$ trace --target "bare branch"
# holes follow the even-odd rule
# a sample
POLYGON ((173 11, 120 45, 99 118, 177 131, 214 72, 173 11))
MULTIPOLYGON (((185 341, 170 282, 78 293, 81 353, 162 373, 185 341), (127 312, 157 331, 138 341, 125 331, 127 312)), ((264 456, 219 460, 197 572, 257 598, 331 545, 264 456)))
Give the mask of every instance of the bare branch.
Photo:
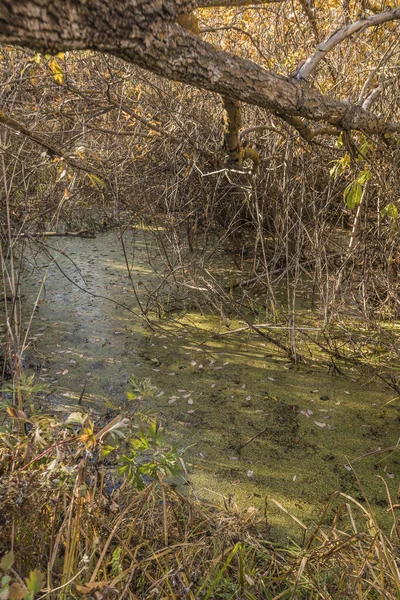
POLYGON ((297 79, 308 80, 311 75, 321 61, 325 58, 327 53, 329 52, 346 39, 351 36, 362 31, 367 28, 372 27, 376 27, 388 22, 400 19, 400 8, 396 8, 386 10, 380 13, 347 25, 333 33, 331 36, 317 46, 317 50, 312 56, 308 58, 304 64, 299 70, 296 76, 297 79))
POLYGON ((318 126, 314 128, 310 127, 304 120, 297 116, 277 115, 292 127, 296 129, 302 139, 311 144, 317 136, 326 135, 333 136, 337 137, 340 133, 340 129, 330 126, 318 126))
POLYGON ((256 170, 260 163, 260 158, 258 152, 249 145, 242 143, 241 138, 239 134, 241 125, 241 113, 240 102, 223 96, 224 107, 226 112, 224 143, 230 162, 238 164, 242 164, 243 160, 250 159, 253 163, 253 171, 256 170))
POLYGON ((0 123, 12 130, 27 137, 47 150, 51 156, 57 156, 63 159, 68 164, 77 169, 92 175, 95 175, 101 179, 105 176, 85 161, 69 155, 59 148, 53 145, 48 142, 35 132, 31 130, 21 123, 11 117, 0 111, 0 123))

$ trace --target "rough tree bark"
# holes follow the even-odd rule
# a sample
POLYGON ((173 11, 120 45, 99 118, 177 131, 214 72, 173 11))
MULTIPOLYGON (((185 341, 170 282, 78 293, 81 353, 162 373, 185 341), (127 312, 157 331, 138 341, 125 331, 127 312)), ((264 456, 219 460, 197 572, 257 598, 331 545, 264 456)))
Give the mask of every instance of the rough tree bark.
MULTIPOLYGON (((368 111, 357 105, 320 94, 307 83, 268 71, 255 63, 217 49, 177 24, 180 17, 191 12, 200 6, 242 5, 250 2, 233 0, 121 0, 117 2, 110 0, 0 0, 0 43, 21 45, 43 52, 52 52, 89 49, 112 54, 167 78, 219 93, 226 97, 262 107, 284 118, 301 117, 311 121, 323 121, 340 129, 364 131, 368 135, 383 135, 400 131, 400 125, 368 111)), ((391 9, 396 18, 400 9, 391 9)))

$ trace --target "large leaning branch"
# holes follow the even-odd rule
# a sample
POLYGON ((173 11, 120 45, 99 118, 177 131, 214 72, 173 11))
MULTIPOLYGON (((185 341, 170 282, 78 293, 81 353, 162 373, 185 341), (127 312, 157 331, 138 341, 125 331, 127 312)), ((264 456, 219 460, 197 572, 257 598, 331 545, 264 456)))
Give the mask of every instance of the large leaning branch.
POLYGON ((388 22, 400 19, 400 8, 388 9, 382 12, 349 24, 336 31, 328 38, 318 45, 315 53, 305 61, 304 65, 298 70, 296 77, 299 79, 308 80, 311 75, 321 61, 326 57, 327 53, 334 49, 339 44, 349 37, 370 27, 376 27, 388 22))
POLYGON ((255 6, 263 5, 282 2, 282 0, 199 0, 197 4, 197 8, 206 8, 211 7, 215 8, 220 7, 241 7, 254 5, 255 6))
POLYGON ((383 135, 400 131, 400 125, 389 121, 354 104, 343 102, 322 94, 305 84, 266 70, 256 63, 220 50, 179 26, 176 22, 180 14, 191 11, 198 3, 193 0, 121 0, 117 3, 112 0, 0 0, 0 43, 15 44, 29 47, 42 52, 52 52, 89 49, 112 54, 164 77, 214 92, 233 99, 259 106, 279 115, 298 116, 314 121, 323 121, 344 130, 360 130, 369 135, 383 135))

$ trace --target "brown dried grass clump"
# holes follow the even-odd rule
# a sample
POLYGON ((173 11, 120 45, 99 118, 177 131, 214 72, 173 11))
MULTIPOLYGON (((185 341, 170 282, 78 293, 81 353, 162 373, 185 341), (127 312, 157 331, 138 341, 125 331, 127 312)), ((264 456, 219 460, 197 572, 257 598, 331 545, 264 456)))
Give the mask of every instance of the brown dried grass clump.
MULTIPOLYGON (((72 483, 61 485, 56 476, 52 481, 29 477, 29 486, 21 487, 24 491, 13 505, 3 503, 0 550, 4 552, 12 546, 16 557, 14 571, 19 580, 35 567, 46 574, 46 585, 35 598, 64 599, 68 598, 119 599, 207 599, 211 598, 284 599, 310 598, 333 599, 392 599, 399 597, 400 588, 397 529, 393 529, 394 540, 382 531, 367 501, 363 504, 344 494, 334 494, 319 524, 309 528, 295 519, 304 530, 304 544, 280 549, 271 542, 265 515, 262 519, 255 511, 241 513, 232 501, 227 502, 224 509, 184 496, 172 486, 157 480, 139 491, 125 483, 111 494, 106 492, 104 468, 93 469, 83 457, 78 463, 72 483)), ((0 484, 4 492, 9 476, 15 490, 17 475, 4 475, 0 484)), ((396 506, 388 500, 396 526, 396 506)), ((29 476, 21 473, 21 480, 29 476)))

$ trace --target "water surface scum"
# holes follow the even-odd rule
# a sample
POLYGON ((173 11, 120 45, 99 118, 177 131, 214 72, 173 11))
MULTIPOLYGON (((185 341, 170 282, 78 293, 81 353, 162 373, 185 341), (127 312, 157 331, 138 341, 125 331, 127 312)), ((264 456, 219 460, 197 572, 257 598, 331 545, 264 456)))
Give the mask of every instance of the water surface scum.
MULTIPOLYGON (((149 377, 157 389, 144 408, 153 412, 165 425, 167 441, 185 450, 184 458, 190 480, 198 497, 218 502, 229 497, 240 506, 264 509, 265 497, 274 498, 305 523, 315 520, 332 492, 342 491, 362 500, 362 493, 355 477, 354 469, 372 505, 385 516, 388 498, 379 475, 385 479, 394 498, 398 487, 398 453, 377 453, 352 463, 356 458, 396 444, 399 436, 397 402, 390 402, 394 394, 362 367, 348 366, 342 376, 330 374, 322 358, 317 356, 300 365, 293 365, 284 353, 253 333, 218 336, 225 328, 218 317, 193 311, 156 322, 153 331, 140 316, 127 272, 121 245, 113 231, 91 239, 68 238, 52 244, 66 254, 51 251, 57 262, 41 255, 35 257, 40 269, 27 268, 23 288, 26 310, 32 307, 41 279, 47 273, 31 332, 28 354, 29 368, 54 390, 47 400, 54 410, 75 411, 83 389, 82 410, 98 412, 121 411, 133 414, 138 408, 137 401, 128 401, 126 395, 128 381, 133 376, 139 381, 149 377)), ((158 284, 149 259, 149 245, 142 232, 135 232, 128 244, 133 280, 141 301, 158 284)), ((272 503, 268 503, 268 516, 272 534, 277 538, 298 536, 300 528, 272 503)), ((241 324, 232 322, 232 328, 241 324)))

